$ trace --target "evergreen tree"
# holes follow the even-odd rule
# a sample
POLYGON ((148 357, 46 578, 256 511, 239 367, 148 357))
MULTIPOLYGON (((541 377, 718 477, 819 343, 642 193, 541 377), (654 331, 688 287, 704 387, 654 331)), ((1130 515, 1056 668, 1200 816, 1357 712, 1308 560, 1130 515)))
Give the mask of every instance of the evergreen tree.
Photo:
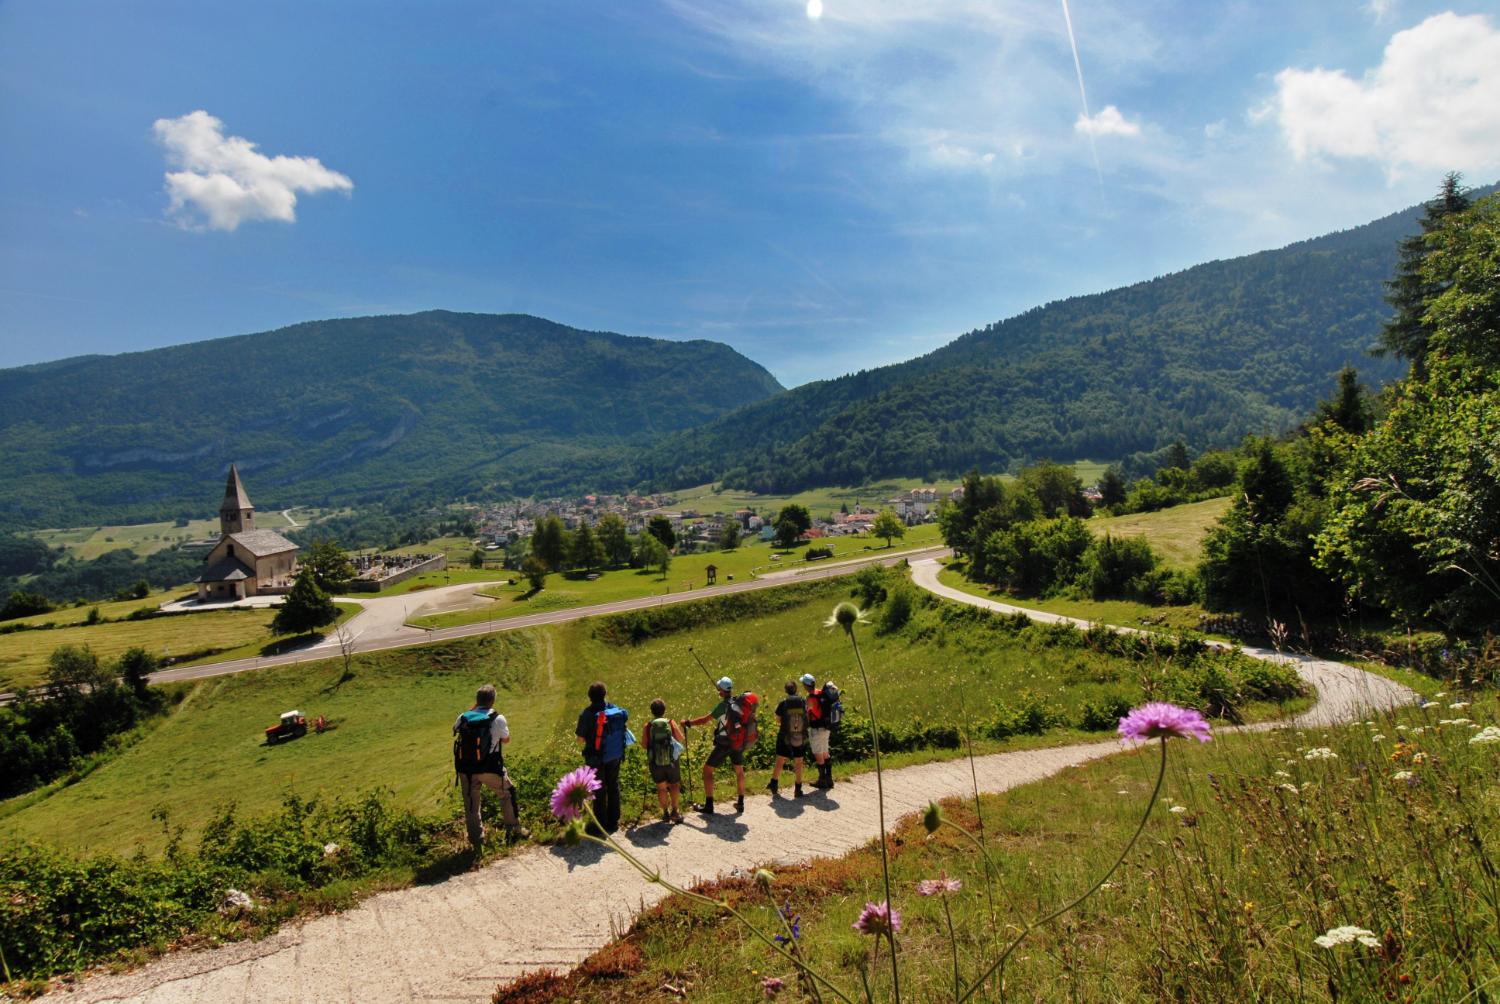
POLYGON ((1292 479, 1269 439, 1262 439, 1251 459, 1242 470, 1241 479, 1242 497, 1234 504, 1244 507, 1248 521, 1254 525, 1264 525, 1278 522, 1292 504, 1295 495, 1292 479))
POLYGON ((1119 505, 1125 501, 1126 495, 1126 485, 1118 467, 1110 466, 1104 472, 1099 481, 1098 486, 1101 496, 1100 504, 1104 507, 1111 507, 1119 505))
POLYGON ((732 517, 726 520, 720 535, 720 546, 723 551, 730 551, 737 549, 741 540, 741 528, 737 519, 732 517))
POLYGON ((472 569, 479 570, 484 568, 486 554, 482 549, 476 548, 471 553, 469 560, 469 564, 472 569))
POLYGON ((623 518, 615 513, 606 513, 599 521, 595 528, 599 540, 604 549, 607 563, 612 567, 619 567, 630 563, 632 550, 627 527, 623 518))
POLYGON ((1170 445, 1163 459, 1162 468, 1166 470, 1181 470, 1185 472, 1190 468, 1191 460, 1186 444, 1179 438, 1170 445))
POLYGON ((537 523, 532 539, 531 547, 532 553, 545 563, 549 571, 560 571, 566 558, 564 535, 564 529, 560 520, 555 516, 546 516, 537 523))
POLYGON ((1353 367, 1347 365, 1338 373, 1338 386, 1333 398, 1321 403, 1318 408, 1318 421, 1330 421, 1346 431, 1357 434, 1365 432, 1369 427, 1371 419, 1370 407, 1364 390, 1353 367))
POLYGON ((1410 360, 1414 373, 1420 376, 1425 371, 1427 350, 1433 327, 1424 317, 1432 300, 1446 288, 1451 274, 1445 269, 1435 270, 1427 266, 1432 244, 1430 236, 1446 218, 1467 209, 1470 202, 1460 174, 1452 171, 1444 178, 1437 196, 1425 205, 1420 232, 1400 242, 1396 275, 1387 284, 1387 301, 1395 312, 1382 331, 1376 355, 1392 355, 1410 360))
POLYGON ((298 635, 312 632, 337 620, 338 610, 331 597, 318 586, 313 571, 305 566, 299 573, 283 604, 279 608, 272 623, 272 630, 278 635, 298 635))
POLYGON ((606 558, 604 546, 587 522, 581 522, 571 541, 569 556, 570 563, 573 567, 591 571, 605 562, 606 558))
POLYGON ((647 528, 648 532, 658 540, 669 550, 676 546, 676 536, 670 520, 666 517, 658 515, 651 518, 648 523, 647 528))

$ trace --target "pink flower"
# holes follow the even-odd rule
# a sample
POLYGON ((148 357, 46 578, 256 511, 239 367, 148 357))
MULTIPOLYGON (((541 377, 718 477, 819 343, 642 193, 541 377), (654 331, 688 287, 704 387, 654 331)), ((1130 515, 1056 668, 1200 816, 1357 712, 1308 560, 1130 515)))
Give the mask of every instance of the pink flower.
POLYGON ((551 796, 550 805, 551 811, 560 821, 567 822, 579 818, 585 805, 602 786, 593 767, 583 766, 563 776, 560 780, 551 796))
POLYGON ((767 998, 773 998, 779 995, 784 988, 784 982, 781 978, 773 977, 768 977, 762 980, 761 986, 764 993, 767 998))
POLYGON ((1176 737, 1196 739, 1201 742, 1209 742, 1211 737, 1209 724, 1198 711, 1179 707, 1170 703, 1153 702, 1131 710, 1126 716, 1120 719, 1118 731, 1124 741, 1142 741, 1158 738, 1176 737))
POLYGON ((851 927, 858 932, 877 936, 898 933, 901 928, 901 917, 899 911, 894 910, 885 902, 878 903, 867 902, 859 918, 851 927))
POLYGON ((926 897, 958 892, 962 886, 961 880, 948 877, 944 874, 941 878, 918 881, 916 888, 919 895, 926 897))

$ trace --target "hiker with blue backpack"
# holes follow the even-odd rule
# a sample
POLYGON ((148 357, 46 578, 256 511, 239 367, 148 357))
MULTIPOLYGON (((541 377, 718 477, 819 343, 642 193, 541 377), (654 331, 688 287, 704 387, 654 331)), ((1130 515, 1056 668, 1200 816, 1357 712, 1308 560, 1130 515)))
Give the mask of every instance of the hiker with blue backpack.
POLYGON ((660 697, 651 702, 653 718, 646 728, 644 740, 651 780, 656 784, 659 804, 662 814, 662 823, 683 823, 679 805, 681 773, 679 759, 685 748, 685 734, 679 724, 666 716, 666 703, 660 697))
POLYGON ((531 835, 519 824, 514 787, 504 767, 503 746, 510 742, 508 723, 494 708, 496 688, 487 684, 477 689, 475 706, 460 715, 453 726, 455 771, 462 794, 468 839, 477 852, 485 835, 481 815, 482 791, 487 786, 499 797, 503 823, 510 839, 523 839, 531 835))
POLYGON ((809 746, 818 769, 818 777, 811 786, 821 789, 831 789, 834 785, 829 751, 832 734, 842 720, 843 709, 840 690, 830 680, 821 688, 816 687, 815 677, 811 674, 804 674, 800 679, 806 693, 806 703, 809 727, 809 746))
POLYGON ((720 701, 707 715, 683 721, 686 726, 697 727, 712 721, 716 723, 713 748, 703 767, 704 802, 701 810, 706 816, 714 813, 714 782, 716 769, 727 761, 734 766, 737 787, 736 812, 743 813, 745 789, 744 757, 758 738, 756 714, 759 699, 750 691, 734 697, 732 678, 722 677, 716 684, 720 701))
POLYGON ((775 713, 780 724, 776 741, 776 757, 768 788, 774 798, 779 796, 779 782, 783 767, 788 759, 793 763, 795 780, 794 797, 803 798, 802 786, 804 763, 804 754, 809 732, 806 700, 797 694, 797 681, 788 680, 784 686, 786 697, 776 706, 775 713))
POLYGON ((585 763, 594 768, 602 787, 596 796, 595 811, 599 824, 607 834, 617 832, 621 813, 620 772, 627 742, 628 711, 606 701, 606 687, 602 681, 595 681, 588 689, 589 705, 580 713, 575 733, 582 750, 585 763))

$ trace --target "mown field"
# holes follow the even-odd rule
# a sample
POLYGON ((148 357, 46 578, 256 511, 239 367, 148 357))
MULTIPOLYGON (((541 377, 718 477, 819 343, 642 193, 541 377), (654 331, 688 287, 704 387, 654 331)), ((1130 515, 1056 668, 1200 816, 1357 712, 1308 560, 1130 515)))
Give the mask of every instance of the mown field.
MULTIPOLYGON (((904 538, 895 541, 887 553, 884 539, 864 536, 834 538, 816 543, 833 548, 834 557, 809 563, 802 557, 803 549, 780 549, 769 543, 747 543, 734 550, 675 555, 665 578, 653 571, 626 568, 600 571, 594 581, 579 573, 549 575, 545 589, 533 594, 524 578, 510 586, 495 573, 456 569, 452 582, 495 579, 497 584, 480 589, 480 595, 494 599, 491 604, 464 611, 414 618, 412 623, 421 627, 448 627, 525 614, 691 590, 707 585, 706 569, 709 564, 716 566, 718 583, 741 581, 755 576, 875 555, 942 544, 936 523, 908 527, 904 538), (475 580, 458 577, 461 573, 475 576, 475 580)), ((401 587, 423 588, 417 580, 429 580, 428 586, 444 584, 443 572, 410 580, 391 592, 412 591, 401 587)), ((510 578, 518 573, 503 573, 510 578)))
MULTIPOLYGON (((864 708, 846 641, 821 625, 835 601, 848 595, 852 580, 836 579, 613 618, 591 618, 560 626, 356 657, 350 679, 337 659, 198 682, 170 717, 132 747, 72 786, 21 797, 0 808, 0 834, 47 839, 74 848, 126 850, 161 847, 164 834, 150 814, 160 805, 192 830, 231 797, 247 815, 270 811, 290 792, 306 797, 390 788, 401 803, 425 811, 452 811, 450 724, 481 682, 495 682, 515 738, 508 751, 529 813, 540 814, 546 790, 560 768, 577 762, 571 731, 591 680, 606 679, 613 698, 642 720, 651 697, 665 697, 674 716, 703 715, 717 698, 687 649, 691 645, 713 675, 730 674, 739 689, 755 689, 773 707, 782 682, 805 671, 841 682, 854 721, 864 708), (332 720, 334 730, 273 748, 263 745, 262 731, 291 707, 332 720)), ((1163 669, 1096 649, 1069 634, 920 599, 909 625, 885 634, 867 633, 865 651, 884 726, 909 732, 916 723, 958 725, 961 701, 976 722, 1008 709, 1046 709, 1056 720, 979 742, 981 750, 1078 739, 1078 715, 1086 705, 1139 696, 1141 680, 1163 669)), ((892 763, 955 755, 953 749, 915 747, 892 763)), ((1253 716, 1276 713, 1274 705, 1245 708, 1253 716)))
POLYGON ((1099 516, 1088 521, 1089 528, 1097 535, 1109 533, 1116 537, 1140 536, 1146 539, 1168 567, 1186 569, 1194 567, 1200 560, 1203 539, 1218 520, 1229 509, 1232 499, 1225 497, 1176 506, 1154 512, 1114 516, 1099 516))
MULTIPOLYGON (((91 560, 112 550, 129 549, 142 557, 185 541, 218 537, 219 523, 216 518, 190 520, 186 526, 178 526, 172 521, 130 525, 116 525, 38 530, 34 535, 50 547, 64 547, 68 556, 76 560, 91 560)), ((256 525, 260 528, 280 531, 308 521, 315 510, 292 510, 297 524, 289 523, 281 511, 256 512, 256 525)))
MULTIPOLYGON (((677 501, 672 508, 693 509, 708 513, 752 507, 763 514, 790 503, 805 505, 815 518, 839 511, 841 505, 852 507, 858 503, 877 510, 884 508, 886 500, 904 491, 921 487, 936 487, 944 493, 961 484, 961 479, 923 482, 917 479, 889 479, 863 486, 819 488, 786 495, 766 494, 728 489, 716 491, 713 484, 678 490, 673 493, 677 501)), ((1071 465, 1085 486, 1095 484, 1108 465, 1099 461, 1079 460, 1071 465)))
MULTIPOLYGON (((1164 789, 1137 844, 1108 882, 1073 912, 1033 932, 1005 967, 1004 995, 994 981, 978 999, 1041 1001, 1403 1001, 1427 1004, 1487 1000, 1500 981, 1500 921, 1492 860, 1500 810, 1494 795, 1500 745, 1473 742, 1498 711, 1492 690, 1462 707, 1437 706, 1328 730, 1220 736, 1206 746, 1173 739, 1164 789), (1316 940, 1347 924, 1364 932, 1323 944, 1316 940)), ((993 796, 944 803, 944 817, 976 834, 982 817, 994 884, 973 842, 946 825, 929 837, 915 816, 897 825, 891 839, 892 898, 903 919, 898 938, 903 1000, 954 1000, 954 967, 966 992, 1026 924, 1088 891, 1122 853, 1149 802, 1159 759, 1153 744, 993 796), (947 875, 963 885, 948 897, 919 895, 917 882, 947 875)), ((664 983, 689 990, 690 1000, 736 1002, 755 999, 765 977, 784 979, 787 998, 797 1001, 795 969, 732 919, 711 908, 674 899, 646 913, 626 936, 562 979, 530 979, 530 989, 496 997, 507 1004, 557 1000, 658 1001, 664 983)), ((877 1000, 891 1000, 887 954, 872 965, 873 939, 850 929, 864 903, 884 899, 879 853, 873 845, 846 857, 778 871, 769 893, 744 880, 730 880, 706 891, 731 897, 750 921, 777 932, 776 905, 799 917, 798 943, 814 966, 859 1001, 865 967, 877 1000)))
MULTIPOLYGON (((99 604, 101 623, 86 624, 88 608, 72 608, 24 620, 68 625, 48 630, 29 630, 0 634, 0 692, 38 684, 45 678, 48 657, 62 645, 85 645, 106 663, 132 648, 141 647, 162 660, 181 665, 264 654, 293 639, 273 634, 270 626, 276 611, 269 609, 234 609, 109 622, 104 619, 127 617, 135 609, 154 609, 171 593, 139 601, 99 604)), ((341 622, 359 610, 351 604, 339 604, 341 622)))

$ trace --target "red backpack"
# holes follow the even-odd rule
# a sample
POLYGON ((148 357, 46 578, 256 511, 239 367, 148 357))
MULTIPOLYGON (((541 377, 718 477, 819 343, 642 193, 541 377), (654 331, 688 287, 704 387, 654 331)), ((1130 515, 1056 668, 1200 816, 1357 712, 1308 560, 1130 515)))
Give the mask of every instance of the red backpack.
POLYGON ((731 698, 726 719, 726 727, 731 750, 746 750, 758 741, 758 723, 757 719, 758 697, 752 692, 746 692, 737 697, 731 698))

